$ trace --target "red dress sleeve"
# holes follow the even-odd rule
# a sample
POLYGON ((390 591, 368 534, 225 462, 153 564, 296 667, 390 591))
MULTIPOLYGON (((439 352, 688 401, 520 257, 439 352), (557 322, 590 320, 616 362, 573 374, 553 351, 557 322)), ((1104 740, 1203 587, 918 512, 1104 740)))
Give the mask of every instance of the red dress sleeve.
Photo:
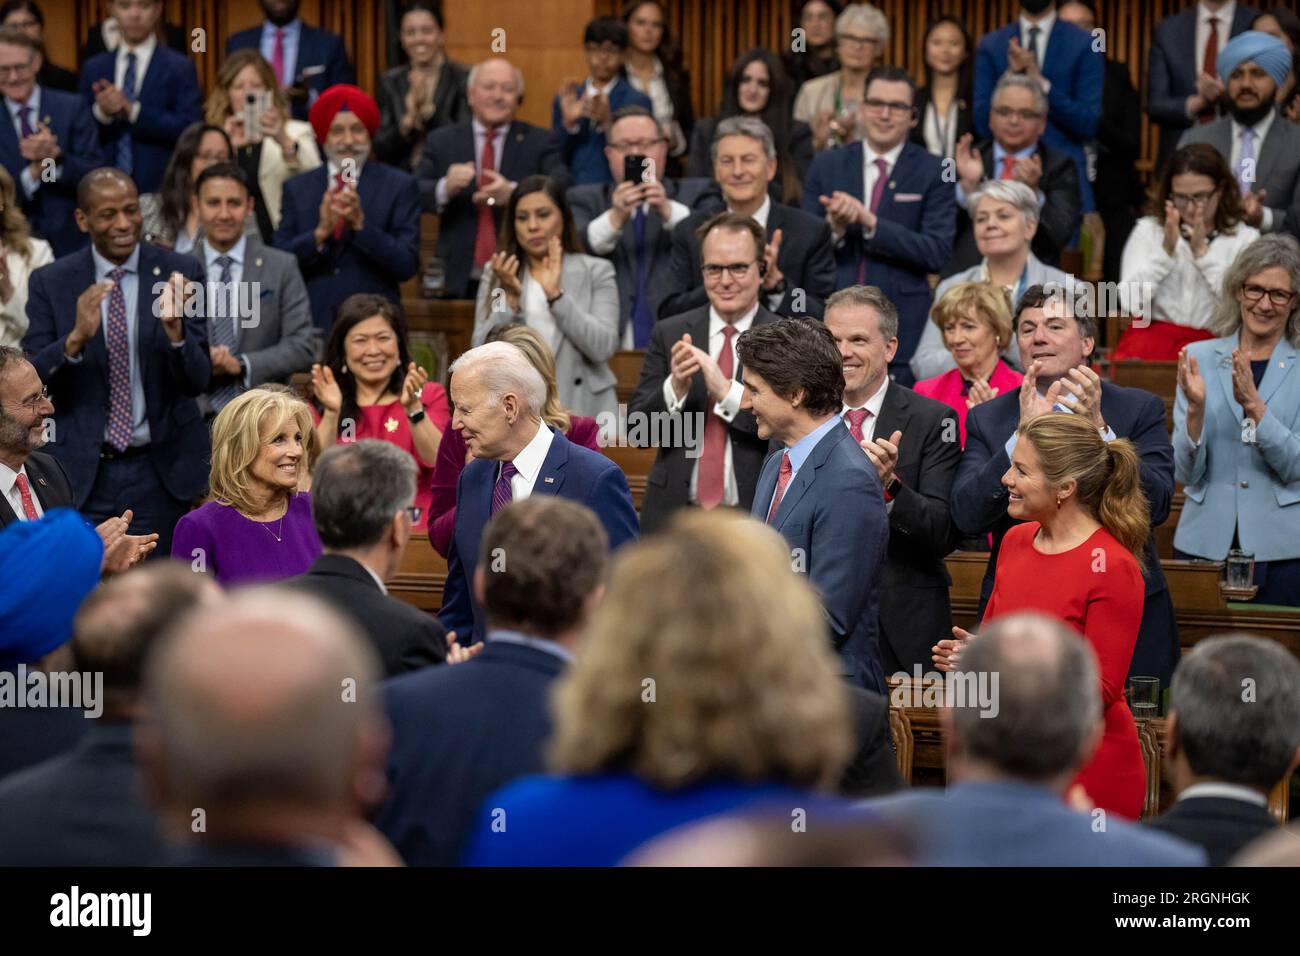
POLYGON ((451 418, 450 408, 445 390, 440 383, 432 382, 427 382, 422 389, 421 400, 427 415, 443 435, 447 434, 451 418))

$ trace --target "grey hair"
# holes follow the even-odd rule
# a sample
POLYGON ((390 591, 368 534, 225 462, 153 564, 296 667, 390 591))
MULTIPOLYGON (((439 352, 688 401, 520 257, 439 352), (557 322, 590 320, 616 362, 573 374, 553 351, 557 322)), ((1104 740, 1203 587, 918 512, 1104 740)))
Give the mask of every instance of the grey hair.
POLYGON ((899 325, 899 316, 896 307, 879 287, 867 285, 855 285, 834 292, 825 302, 824 313, 828 315, 833 308, 842 307, 870 307, 876 311, 878 318, 878 325, 882 338, 887 342, 897 337, 899 325))
POLYGON ((524 93, 524 75, 520 69, 503 58, 499 57, 492 57, 471 66, 469 72, 466 85, 466 91, 474 86, 478 72, 480 66, 496 60, 507 63, 511 68, 515 77, 518 93, 518 98, 522 100, 524 93))
POLYGON ((1249 277, 1270 268, 1279 267, 1287 271, 1293 294, 1292 311, 1286 322, 1285 335, 1291 345, 1300 347, 1300 243, 1290 236, 1282 233, 1272 233, 1260 237, 1248 245, 1225 271, 1220 294, 1212 319, 1210 328, 1219 337, 1234 335, 1241 326, 1241 305, 1236 297, 1249 277))
POLYGON ((11 365, 15 365, 21 361, 27 361, 27 357, 21 349, 9 346, 0 346, 0 376, 3 376, 9 369, 11 365))
POLYGON ((846 6, 836 19, 835 32, 837 37, 859 26, 878 40, 878 50, 882 51, 887 44, 890 36, 888 20, 878 8, 868 3, 859 3, 846 6))
POLYGON ((756 117, 742 116, 734 116, 721 120, 717 125, 710 146, 711 161, 716 162, 719 141, 726 136, 746 136, 761 143, 765 155, 768 161, 776 157, 776 149, 772 132, 764 122, 756 117))
POLYGON ((1027 185, 1019 181, 996 179, 987 179, 969 194, 967 205, 972 221, 977 211, 980 200, 987 198, 1009 204, 1022 214, 1027 224, 1039 222, 1039 209, 1035 192, 1027 185))
POLYGON ((1195 775, 1268 790, 1288 772, 1300 746, 1300 664, 1289 651, 1272 641, 1251 635, 1232 633, 1205 639, 1184 655, 1174 673, 1170 693, 1170 711, 1177 713, 1176 732, 1179 746, 1195 775))
POLYGON ((1076 770, 1087 757, 1083 748, 1102 721, 1098 671, 1086 640, 1060 621, 1038 614, 1015 614, 1004 617, 982 631, 961 653, 961 672, 997 675, 997 714, 989 717, 971 693, 953 709, 953 731, 963 752, 974 759, 990 763, 1012 777, 1042 782, 1076 770))
POLYGON ((414 502, 417 488, 417 469, 414 457, 390 442, 368 439, 359 442, 333 445, 322 454, 314 471, 312 487, 312 514, 318 535, 326 548, 340 551, 368 547, 380 541, 396 514, 414 502))
POLYGON ((990 103, 996 104, 999 94, 1005 89, 1017 87, 1029 90, 1034 97, 1036 109, 1045 116, 1050 108, 1047 96, 1037 81, 1027 75, 1007 72, 1003 74, 994 87, 990 103))
POLYGON ((510 393, 516 395, 524 410, 532 417, 539 417, 546 399, 546 384, 542 376, 519 348, 507 342, 496 341, 483 344, 464 353, 450 365, 449 374, 453 377, 457 371, 471 372, 481 368, 484 385, 488 392, 490 405, 498 405, 505 394, 510 393))

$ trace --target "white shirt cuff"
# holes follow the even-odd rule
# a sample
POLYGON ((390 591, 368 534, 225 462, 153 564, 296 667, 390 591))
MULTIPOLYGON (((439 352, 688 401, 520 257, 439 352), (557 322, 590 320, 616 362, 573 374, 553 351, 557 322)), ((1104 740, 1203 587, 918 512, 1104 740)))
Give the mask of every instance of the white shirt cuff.
POLYGON ((665 224, 665 228, 669 230, 673 229, 680 223, 691 215, 691 211, 688 207, 681 203, 674 200, 670 201, 671 211, 670 216, 665 224))
POLYGON ((137 100, 130 105, 129 114, 129 121, 133 124, 137 122, 141 107, 141 102, 137 100))
POLYGON ((677 398, 672 385, 672 378, 670 374, 664 379, 663 392, 666 406, 669 413, 679 413, 684 405, 686 395, 679 399, 677 398))
MULTIPOLYGON (((25 198, 31 198, 36 191, 40 188, 41 181, 32 174, 30 165, 25 165, 20 175, 20 182, 25 198)), ((56 165, 56 177, 58 168, 56 165)))
POLYGON ((733 380, 727 393, 722 400, 716 403, 713 409, 714 413, 728 422, 733 421, 739 411, 743 393, 743 386, 741 382, 733 380))
POLYGON ((435 198, 436 204, 440 209, 446 205, 448 201, 446 178, 445 176, 437 181, 435 188, 435 198))
POLYGON ((1259 231, 1267 233, 1273 230, 1273 210, 1269 207, 1264 206, 1261 210, 1262 217, 1259 231))
POLYGON ((607 255, 615 249, 621 235, 621 230, 616 229, 612 224, 612 210, 608 210, 588 223, 587 236, 588 246, 595 255, 607 255))

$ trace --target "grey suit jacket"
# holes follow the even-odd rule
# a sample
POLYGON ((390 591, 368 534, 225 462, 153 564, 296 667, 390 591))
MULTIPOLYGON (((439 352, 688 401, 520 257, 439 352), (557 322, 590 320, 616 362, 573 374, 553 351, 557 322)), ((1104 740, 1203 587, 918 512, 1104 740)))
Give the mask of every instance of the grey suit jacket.
MULTIPOLYGON (((1276 113, 1262 144, 1256 144, 1255 191, 1267 190, 1265 203, 1272 211, 1272 221, 1267 231, 1282 231, 1290 214, 1292 225, 1300 225, 1300 126, 1276 113)), ((1179 148, 1194 143, 1207 143, 1215 147, 1230 165, 1232 154, 1232 121, 1230 117, 1223 117, 1209 124, 1193 126, 1184 132, 1178 143, 1179 148)))
MULTIPOLYGON (((577 253, 566 253, 563 260, 561 282, 563 294, 549 311, 557 331, 551 343, 555 356, 557 384, 560 399, 565 408, 580 415, 595 417, 605 412, 617 414, 616 378, 607 362, 619 347, 619 293, 613 265, 604 259, 577 253)), ((489 331, 496 325, 513 322, 529 323, 521 301, 519 310, 509 312, 504 295, 493 295, 496 285, 490 264, 485 266, 478 293, 472 344, 478 346, 484 342, 489 331)))

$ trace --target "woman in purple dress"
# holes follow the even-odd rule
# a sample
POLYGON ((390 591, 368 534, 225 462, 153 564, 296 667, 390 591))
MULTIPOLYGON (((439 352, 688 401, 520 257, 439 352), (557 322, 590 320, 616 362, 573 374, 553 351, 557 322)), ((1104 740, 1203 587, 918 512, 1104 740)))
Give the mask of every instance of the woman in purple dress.
POLYGON ((240 395, 221 410, 212 425, 211 501, 181 518, 175 529, 171 556, 190 563, 194 570, 210 573, 222 585, 282 580, 306 572, 323 550, 312 520, 310 493, 298 491, 308 469, 307 446, 314 424, 307 405, 284 389, 257 388, 240 395))

